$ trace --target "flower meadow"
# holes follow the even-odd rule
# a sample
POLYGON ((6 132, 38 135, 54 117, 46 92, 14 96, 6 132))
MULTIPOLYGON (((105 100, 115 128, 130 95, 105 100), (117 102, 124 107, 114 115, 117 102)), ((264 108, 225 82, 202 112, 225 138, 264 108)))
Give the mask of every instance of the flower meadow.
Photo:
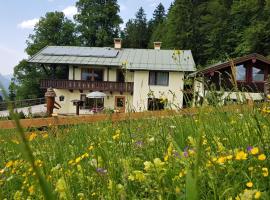
POLYGON ((0 129, 0 149, 1 153, 0 168, 0 199, 44 199, 42 186, 38 180, 36 170, 38 170, 52 193, 51 197, 57 199, 203 199, 226 199, 230 200, 269 199, 270 193, 269 162, 270 132, 270 115, 257 109, 247 111, 239 109, 232 112, 222 112, 218 108, 212 112, 205 112, 202 108, 197 115, 174 116, 117 122, 105 121, 101 123, 57 127, 51 126, 42 130, 25 130, 26 140, 32 152, 35 165, 31 165, 25 154, 22 141, 17 133, 13 130, 5 131, 0 129))

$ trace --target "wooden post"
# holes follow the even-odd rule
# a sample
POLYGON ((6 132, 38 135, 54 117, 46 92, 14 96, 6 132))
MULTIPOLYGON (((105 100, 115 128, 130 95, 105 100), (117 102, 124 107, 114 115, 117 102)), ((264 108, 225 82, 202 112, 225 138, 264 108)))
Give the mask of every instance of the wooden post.
POLYGON ((264 83, 264 87, 265 101, 269 101, 270 99, 269 100, 268 95, 270 95, 270 77, 269 75, 264 83))
POLYGON ((80 116, 79 115, 79 112, 80 102, 79 102, 77 103, 76 104, 76 115, 80 116))
POLYGON ((45 94, 46 101, 47 105, 47 112, 48 116, 52 116, 54 107, 56 94, 52 88, 50 88, 52 87, 48 88, 46 93, 45 94))

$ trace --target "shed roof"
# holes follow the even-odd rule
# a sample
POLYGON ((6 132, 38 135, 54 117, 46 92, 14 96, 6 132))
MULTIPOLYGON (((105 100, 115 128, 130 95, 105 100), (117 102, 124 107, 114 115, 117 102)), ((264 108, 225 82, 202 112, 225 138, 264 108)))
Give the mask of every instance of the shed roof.
POLYGON ((192 55, 191 50, 186 50, 180 51, 181 53, 176 55, 177 59, 174 58, 175 50, 165 50, 143 49, 130 49, 126 48, 122 49, 117 49, 106 47, 86 47, 64 46, 47 46, 27 61, 31 63, 48 64, 63 64, 84 65, 107 66, 122 66, 124 62, 127 69, 134 70, 156 70, 177 71, 181 71, 192 72, 196 70, 194 61, 192 55))

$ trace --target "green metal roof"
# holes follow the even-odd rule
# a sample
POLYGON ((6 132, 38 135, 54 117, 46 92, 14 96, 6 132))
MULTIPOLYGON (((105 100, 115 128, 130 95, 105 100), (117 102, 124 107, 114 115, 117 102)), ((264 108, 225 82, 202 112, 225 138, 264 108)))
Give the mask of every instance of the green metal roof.
POLYGON ((176 50, 165 50, 143 49, 130 49, 126 48, 122 49, 117 49, 105 47, 84 47, 62 46, 48 46, 28 60, 29 63, 50 64, 92 65, 99 66, 120 66, 125 65, 127 69, 134 70, 155 70, 178 71, 183 71, 192 72, 196 70, 195 63, 190 50, 174 51, 176 50), (173 55, 176 53, 177 58, 175 59, 173 55))

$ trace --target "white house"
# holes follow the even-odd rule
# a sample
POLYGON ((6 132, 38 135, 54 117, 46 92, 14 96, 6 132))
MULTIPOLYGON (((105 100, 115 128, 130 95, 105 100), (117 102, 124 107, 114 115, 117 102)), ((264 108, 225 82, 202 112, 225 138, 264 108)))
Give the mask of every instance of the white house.
POLYGON ((46 89, 51 87, 55 90, 57 97, 56 101, 63 107, 58 112, 62 114, 72 114, 76 112, 76 108, 72 101, 80 99, 83 103, 80 112, 86 114, 92 109, 97 106, 106 109, 110 109, 117 110, 121 112, 134 111, 136 112, 148 110, 170 108, 175 109, 182 108, 183 100, 184 74, 195 71, 195 64, 190 50, 160 50, 161 42, 154 42, 154 49, 134 49, 122 48, 122 43, 121 39, 115 39, 114 44, 114 48, 106 47, 83 47, 61 46, 50 46, 46 47, 29 59, 29 63, 41 64, 45 71, 46 67, 52 67, 55 71, 59 69, 67 72, 64 79, 55 79, 55 75, 46 80, 41 80, 41 88, 46 89), (97 91, 106 93, 106 97, 95 99, 87 98, 87 94, 97 91))

